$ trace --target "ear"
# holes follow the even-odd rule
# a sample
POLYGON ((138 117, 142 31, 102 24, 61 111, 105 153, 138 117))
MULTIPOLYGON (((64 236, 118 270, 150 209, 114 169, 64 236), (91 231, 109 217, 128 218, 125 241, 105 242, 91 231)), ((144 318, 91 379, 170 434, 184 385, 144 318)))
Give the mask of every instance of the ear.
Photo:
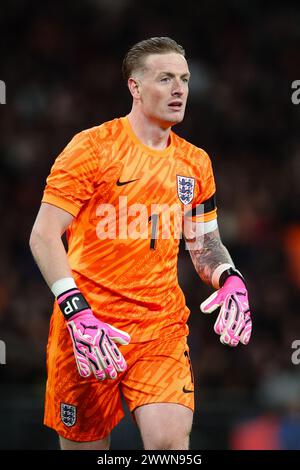
POLYGON ((128 80, 128 87, 131 94, 134 99, 139 99, 140 97, 140 83, 137 79, 130 77, 128 80))

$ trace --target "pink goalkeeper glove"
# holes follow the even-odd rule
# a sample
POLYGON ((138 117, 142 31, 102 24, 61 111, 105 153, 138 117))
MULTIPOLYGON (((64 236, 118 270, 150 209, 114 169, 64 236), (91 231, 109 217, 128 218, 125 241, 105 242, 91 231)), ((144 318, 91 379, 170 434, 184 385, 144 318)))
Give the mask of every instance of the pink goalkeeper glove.
POLYGON ((94 315, 88 303, 78 289, 72 289, 58 296, 57 301, 67 321, 67 326, 71 336, 73 344, 74 353, 79 373, 83 377, 89 377, 93 372, 97 379, 102 380, 106 378, 115 379, 118 373, 127 370, 127 365, 125 360, 115 343, 126 345, 130 343, 130 336, 125 332, 111 326, 97 319, 94 315))
POLYGON ((201 304, 200 308, 203 313, 211 313, 219 307, 221 307, 220 312, 214 326, 214 331, 220 335, 220 341, 224 344, 231 346, 237 346, 239 341, 246 346, 249 342, 252 329, 252 322, 249 307, 247 290, 245 284, 241 278, 231 274, 226 280, 223 286, 201 304))

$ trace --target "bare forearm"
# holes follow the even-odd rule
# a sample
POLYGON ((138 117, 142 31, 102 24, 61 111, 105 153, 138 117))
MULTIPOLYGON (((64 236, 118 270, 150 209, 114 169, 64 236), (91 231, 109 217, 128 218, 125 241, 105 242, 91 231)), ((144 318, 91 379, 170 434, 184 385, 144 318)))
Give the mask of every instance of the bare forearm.
POLYGON ((34 258, 46 282, 50 288, 57 280, 68 277, 72 277, 71 271, 63 243, 60 237, 50 237, 42 236, 36 233, 31 235, 30 243, 30 247, 34 258))
POLYGON ((221 265, 227 263, 234 267, 234 264, 227 249, 223 244, 220 238, 219 231, 216 230, 202 236, 200 241, 193 241, 192 248, 189 249, 194 266, 201 279, 207 284, 211 284, 213 274, 216 268, 221 265))

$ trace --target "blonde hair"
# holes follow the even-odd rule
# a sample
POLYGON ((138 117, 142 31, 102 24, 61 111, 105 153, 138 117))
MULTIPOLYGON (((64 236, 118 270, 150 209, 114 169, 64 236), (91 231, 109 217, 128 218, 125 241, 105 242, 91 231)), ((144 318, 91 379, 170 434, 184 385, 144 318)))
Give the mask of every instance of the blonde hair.
POLYGON ((132 46, 125 56, 123 62, 122 66, 122 70, 123 78, 127 81, 131 77, 133 72, 139 69, 143 69, 145 59, 148 55, 153 54, 162 54, 174 52, 185 56, 185 51, 182 46, 172 39, 168 37, 153 37, 139 42, 132 46))

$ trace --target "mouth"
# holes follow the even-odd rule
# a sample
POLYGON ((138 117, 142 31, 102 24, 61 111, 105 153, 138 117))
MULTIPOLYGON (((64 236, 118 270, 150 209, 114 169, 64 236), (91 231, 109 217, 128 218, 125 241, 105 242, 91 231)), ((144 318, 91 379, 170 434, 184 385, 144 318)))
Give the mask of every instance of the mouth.
POLYGON ((168 104, 168 107, 175 111, 179 111, 183 108, 183 104, 182 101, 178 100, 176 100, 172 101, 172 102, 168 104))

